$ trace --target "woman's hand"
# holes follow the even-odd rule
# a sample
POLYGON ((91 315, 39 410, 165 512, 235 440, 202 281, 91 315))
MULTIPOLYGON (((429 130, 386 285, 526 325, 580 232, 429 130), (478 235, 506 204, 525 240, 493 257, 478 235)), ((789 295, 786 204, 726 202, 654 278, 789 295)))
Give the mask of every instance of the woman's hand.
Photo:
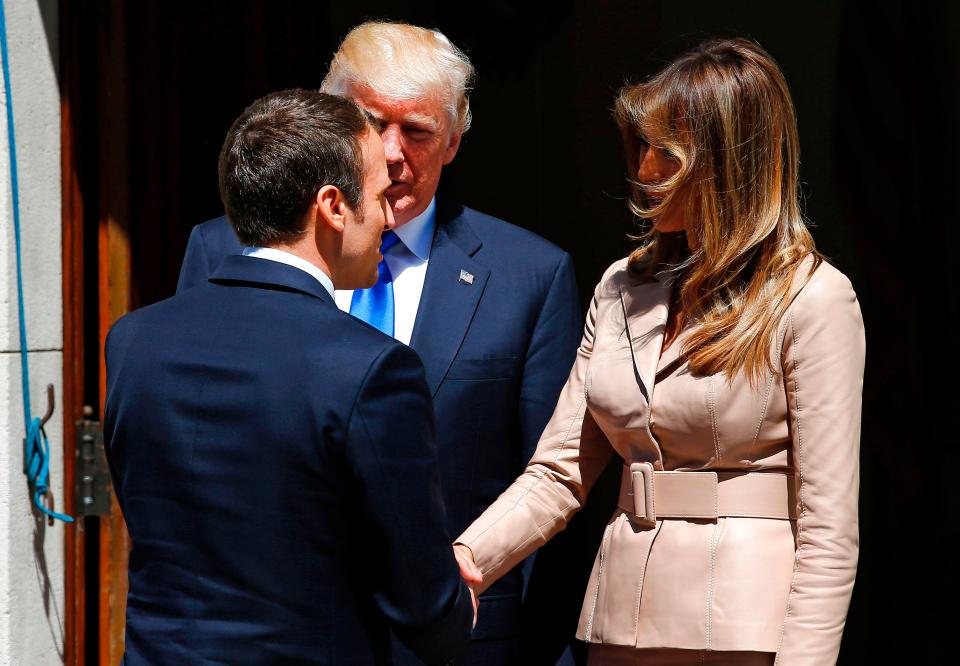
POLYGON ((474 556, 472 550, 467 546, 461 543, 455 543, 453 547, 455 557, 459 566, 461 576, 468 586, 471 596, 474 612, 473 626, 476 627, 478 608, 479 604, 475 589, 475 587, 483 583, 483 577, 475 562, 474 556))

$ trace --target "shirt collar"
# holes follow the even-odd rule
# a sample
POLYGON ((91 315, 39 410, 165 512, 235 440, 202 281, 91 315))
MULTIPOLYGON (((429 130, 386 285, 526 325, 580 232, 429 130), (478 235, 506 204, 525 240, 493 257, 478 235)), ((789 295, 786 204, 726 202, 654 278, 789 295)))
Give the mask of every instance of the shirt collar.
POLYGON ((312 275, 324 288, 332 296, 334 292, 334 286, 331 278, 318 267, 302 258, 292 254, 275 248, 263 247, 245 247, 242 252, 243 256, 249 256, 273 261, 289 265, 312 275))
POLYGON ((421 260, 427 260, 431 250, 436 222, 436 200, 434 196, 423 212, 405 224, 393 230, 406 248, 421 260))

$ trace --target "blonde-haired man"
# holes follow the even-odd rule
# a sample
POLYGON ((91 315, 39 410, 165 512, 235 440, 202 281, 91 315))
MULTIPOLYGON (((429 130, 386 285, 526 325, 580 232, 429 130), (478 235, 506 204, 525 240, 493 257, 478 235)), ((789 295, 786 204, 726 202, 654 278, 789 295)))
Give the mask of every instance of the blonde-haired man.
POLYGON ((468 93, 474 76, 474 70, 467 57, 440 32, 406 24, 376 22, 362 24, 348 34, 335 55, 321 87, 323 91, 349 97, 370 113, 381 128, 381 136, 388 144, 387 160, 393 185, 388 193, 398 225, 411 221, 426 210, 437 190, 442 168, 453 160, 458 150, 463 133, 468 130, 471 122, 468 93))
MULTIPOLYGON (((414 348, 423 360, 436 414, 441 476, 449 534, 460 534, 521 472, 551 414, 574 357, 580 336, 581 321, 573 267, 569 255, 532 233, 436 195, 442 169, 454 159, 471 121, 468 94, 475 74, 469 59, 440 32, 401 23, 371 22, 352 29, 335 54, 321 90, 347 96, 367 112, 381 133, 391 185, 385 193, 397 226, 384 235, 379 281, 372 289, 336 292, 337 306, 414 348)), ((479 618, 465 663, 492 666, 519 662, 523 573, 519 567, 499 581, 481 598, 479 618)), ((179 291, 204 281, 226 255, 243 251, 224 217, 197 226, 192 233, 181 274, 179 291)), ((397 664, 419 663, 398 645, 394 657, 397 664)), ((477 186, 511 186, 492 182, 477 186)))

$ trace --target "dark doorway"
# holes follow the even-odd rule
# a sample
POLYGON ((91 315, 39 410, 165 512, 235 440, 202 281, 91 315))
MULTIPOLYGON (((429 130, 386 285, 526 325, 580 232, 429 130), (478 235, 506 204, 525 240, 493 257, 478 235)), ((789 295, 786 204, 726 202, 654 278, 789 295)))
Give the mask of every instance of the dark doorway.
MULTIPOLYGON (((64 172, 76 199, 64 215, 76 239, 64 256, 74 267, 76 300, 71 301, 80 346, 68 381, 75 387, 72 410, 102 402, 100 343, 106 326, 122 312, 172 296, 191 226, 222 213, 216 183, 216 158, 226 130, 247 104, 269 91, 292 87, 318 88, 336 44, 351 27, 368 18, 391 18, 439 28, 470 55, 480 75, 472 99, 475 121, 441 186, 471 206, 533 230, 573 254, 584 303, 605 267, 628 251, 631 227, 620 139, 610 113, 615 92, 625 81, 643 79, 685 46, 712 35, 754 37, 779 60, 791 86, 799 115, 805 203, 818 246, 853 282, 859 294, 867 329, 868 354, 862 442, 861 564, 839 663, 867 663, 921 656, 934 662, 940 655, 938 623, 925 611, 930 585, 949 579, 945 555, 959 528, 945 517, 958 505, 947 476, 950 465, 944 446, 955 439, 940 424, 952 412, 938 379, 956 375, 956 356, 924 336, 955 321, 957 299, 951 293, 956 227, 951 202, 960 174, 956 161, 960 19, 955 5, 921 6, 912 2, 730 3, 607 0, 530 3, 489 0, 455 8, 449 3, 346 3, 238 0, 237 1, 61 3, 63 91, 72 114, 65 116, 65 139, 72 147, 64 172)), ((95 610, 106 601, 93 573, 87 582, 87 663, 115 663, 118 620, 95 610), (114 647, 102 646, 112 631, 114 647)), ((118 550, 86 547, 87 559, 112 558, 118 550)), ((109 571, 88 562, 78 572, 109 571)))

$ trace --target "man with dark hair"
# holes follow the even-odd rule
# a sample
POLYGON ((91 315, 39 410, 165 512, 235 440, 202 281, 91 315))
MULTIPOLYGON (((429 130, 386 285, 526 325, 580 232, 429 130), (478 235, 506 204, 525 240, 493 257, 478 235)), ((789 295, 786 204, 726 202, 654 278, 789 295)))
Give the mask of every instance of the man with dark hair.
POLYGON ((381 232, 395 225, 385 194, 390 185, 382 142, 357 106, 334 95, 296 90, 268 95, 245 110, 229 131, 219 161, 221 196, 235 232, 247 248, 224 261, 206 284, 123 317, 112 329, 106 342, 107 390, 104 420, 108 456, 117 494, 131 535, 125 664, 380 664, 391 662, 388 625, 415 654, 429 663, 447 662, 467 644, 474 611, 469 590, 462 582, 444 524, 430 397, 421 363, 412 350, 335 307, 333 288, 366 288, 377 282, 381 232))

